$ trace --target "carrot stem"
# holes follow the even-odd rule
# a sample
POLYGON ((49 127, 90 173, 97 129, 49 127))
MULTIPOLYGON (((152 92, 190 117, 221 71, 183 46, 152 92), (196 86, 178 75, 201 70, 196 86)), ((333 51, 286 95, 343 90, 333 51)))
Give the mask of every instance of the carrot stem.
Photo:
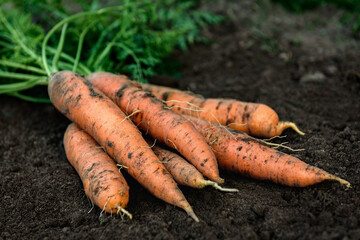
POLYGON ((36 76, 29 74, 15 73, 5 72, 0 70, 0 77, 5 78, 18 79, 26 81, 35 79, 40 77, 42 76, 36 76))
MULTIPOLYGON (((62 52, 60 56, 63 59, 73 64, 75 63, 75 59, 71 56, 63 52, 62 52)), ((88 75, 92 73, 87 67, 80 63, 78 64, 79 70, 81 69, 84 74, 88 75)), ((47 46, 46 49, 50 52, 54 54, 56 51, 55 49, 49 46, 47 46)), ((61 61, 60 63, 59 61, 59 67, 60 65, 61 64, 66 64, 66 63, 61 61)), ((68 69, 72 68, 73 67, 67 68, 69 67, 65 68, 68 69)))
MULTIPOLYGON (((114 42, 112 42, 108 44, 103 51, 99 54, 97 59, 95 63, 94 64, 95 67, 99 65, 103 60, 110 52, 111 48, 114 46, 114 42)), ((112 40, 114 41, 116 38, 116 37, 112 40)))
POLYGON ((91 54, 86 63, 87 66, 93 66, 95 61, 94 59, 98 56, 98 52, 101 46, 102 47, 104 45, 103 42, 106 35, 109 34, 110 30, 112 30, 119 25, 119 22, 115 21, 104 29, 100 34, 100 36, 92 49, 92 50, 91 54))
POLYGON ((51 72, 47 62, 46 51, 47 44, 50 38, 55 32, 57 30, 65 24, 69 23, 71 21, 84 17, 94 15, 102 15, 102 14, 117 10, 123 10, 125 6, 118 6, 114 7, 109 7, 101 9, 96 11, 82 12, 73 15, 69 17, 64 19, 55 25, 46 35, 43 41, 42 46, 42 59, 45 71, 47 72, 48 76, 50 76, 51 72))
POLYGON ((46 75, 46 72, 43 70, 39 68, 14 62, 6 60, 0 60, 0 65, 16 68, 32 72, 34 73, 46 75))
POLYGON ((82 50, 84 40, 85 36, 89 30, 96 22, 95 20, 94 22, 90 23, 82 32, 79 38, 79 41, 76 55, 74 64, 72 70, 74 72, 76 72, 79 62, 82 50))
POLYGON ((65 23, 62 29, 60 38, 57 50, 55 55, 53 59, 53 69, 54 71, 58 71, 57 65, 64 45, 65 39, 68 23, 65 23))
POLYGON ((37 85, 40 83, 45 81, 45 79, 41 78, 34 78, 25 82, 21 82, 6 84, 1 84, 0 89, 0 94, 6 94, 19 91, 25 90, 29 88, 37 85))
POLYGON ((33 97, 22 94, 18 92, 11 92, 13 93, 8 93, 6 94, 12 96, 28 101, 38 103, 51 103, 49 99, 45 98, 41 98, 33 97))
POLYGON ((144 83, 142 71, 141 66, 141 64, 138 58, 134 52, 129 48, 125 45, 121 43, 115 43, 115 46, 121 47, 123 49, 132 57, 136 64, 138 73, 138 79, 135 80, 139 81, 137 82, 144 83))

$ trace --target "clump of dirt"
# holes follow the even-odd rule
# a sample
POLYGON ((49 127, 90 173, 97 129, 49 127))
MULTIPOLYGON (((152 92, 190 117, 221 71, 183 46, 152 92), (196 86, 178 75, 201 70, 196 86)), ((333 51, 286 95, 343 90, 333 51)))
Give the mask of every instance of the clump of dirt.
POLYGON ((120 238, 133 239, 144 238, 167 239, 300 239, 359 239, 360 233, 360 160, 360 57, 359 44, 351 37, 351 31, 337 22, 343 12, 331 7, 326 7, 301 15, 292 15, 273 5, 259 5, 251 1, 224 1, 205 6, 229 16, 229 22, 204 33, 212 41, 206 45, 195 45, 187 53, 178 52, 172 56, 182 64, 181 79, 160 76, 151 81, 194 91, 207 97, 235 98, 240 100, 265 103, 277 111, 281 119, 296 122, 306 135, 301 137, 289 129, 285 131, 286 138, 277 141, 287 141, 289 146, 296 149, 305 147, 305 151, 297 152, 284 151, 351 182, 353 188, 347 191, 336 182, 326 182, 305 188, 290 188, 267 182, 259 181, 222 171, 221 175, 226 179, 226 186, 239 189, 240 193, 223 193, 210 188, 199 190, 181 187, 201 221, 197 224, 181 210, 163 202, 152 196, 125 172, 125 176, 130 186, 130 201, 127 209, 133 214, 134 220, 104 214, 86 198, 80 179, 66 159, 62 142, 63 133, 70 122, 50 105, 30 103, 0 95, 0 150, 1 162, 0 235, 2 239, 38 238, 81 239, 85 238, 106 239, 120 238))

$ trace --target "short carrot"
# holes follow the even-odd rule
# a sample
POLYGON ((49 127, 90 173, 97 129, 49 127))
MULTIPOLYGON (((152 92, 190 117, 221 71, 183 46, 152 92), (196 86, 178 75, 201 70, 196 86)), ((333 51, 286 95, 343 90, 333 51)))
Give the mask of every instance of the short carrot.
POLYGON ((93 203, 108 213, 123 213, 132 218, 132 216, 125 208, 129 200, 129 188, 122 174, 118 170, 115 163, 100 147, 91 136, 76 126, 77 125, 73 123, 68 126, 64 136, 64 145, 67 158, 70 163, 75 169, 79 175, 83 183, 85 193, 93 203))
POLYGON ((198 221, 198 219, 174 180, 149 147, 139 131, 136 127, 120 109, 107 97, 103 93, 82 77, 77 74, 70 71, 63 71, 52 74, 48 87, 48 92, 53 105, 68 118, 88 133, 103 147, 106 152, 120 164, 125 166, 130 175, 134 178, 155 196, 169 203, 184 209, 194 220, 198 221))
POLYGON ((279 121, 278 114, 271 108, 266 105, 262 104, 243 102, 231 99, 205 99, 196 95, 170 88, 153 85, 143 84, 143 89, 148 90, 161 100, 165 101, 168 106, 175 112, 201 118, 224 125, 226 125, 236 130, 247 133, 253 136, 270 138, 281 134, 285 129, 290 128, 294 129, 299 134, 304 135, 304 133, 300 131, 294 123, 290 122, 283 122, 279 121))
POLYGON ((194 166, 189 163, 183 158, 177 154, 171 151, 165 149, 157 145, 156 145, 151 148, 157 156, 159 158, 166 168, 174 178, 178 184, 195 188, 201 189, 207 186, 212 186, 217 189, 221 191, 228 192, 238 192, 238 189, 224 188, 220 186, 215 182, 209 180, 205 180, 202 175, 194 166))
POLYGON ((141 89, 139 84, 128 79, 124 76, 103 72, 96 72, 86 78, 95 86, 105 93, 109 97, 126 113, 130 115, 132 120, 137 126, 145 131, 154 138, 164 143, 170 147, 174 148, 196 167, 204 176, 215 182, 222 183, 224 179, 220 179, 216 158, 211 149, 207 144, 203 137, 197 131, 193 126, 180 115, 168 109, 165 104, 148 92, 141 89))
POLYGON ((297 158, 275 150, 266 146, 262 143, 255 140, 246 134, 241 132, 236 131, 221 125, 198 118, 187 116, 185 118, 192 122, 197 129, 201 132, 209 144, 213 149, 219 163, 220 168, 231 171, 238 172, 243 175, 262 180, 269 180, 281 184, 294 187, 304 187, 318 183, 327 180, 335 180, 343 184, 349 189, 350 183, 323 170, 305 163, 297 158))

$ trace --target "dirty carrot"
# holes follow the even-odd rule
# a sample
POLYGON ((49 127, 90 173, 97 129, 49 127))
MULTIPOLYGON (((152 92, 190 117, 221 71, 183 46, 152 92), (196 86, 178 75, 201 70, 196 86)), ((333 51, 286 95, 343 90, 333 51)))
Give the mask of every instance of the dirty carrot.
POLYGON ((203 135, 208 143, 213 149, 218 161, 220 168, 239 173, 243 175, 262 180, 269 180, 281 184, 294 187, 303 187, 315 184, 327 180, 335 180, 349 188, 351 183, 316 167, 310 165, 293 156, 280 152, 268 147, 264 144, 255 140, 247 134, 233 130, 224 126, 201 119, 189 116, 185 116, 203 135))
POLYGON ((51 102, 56 108, 68 118, 89 134, 103 147, 106 152, 120 164, 125 167, 129 174, 155 196, 169 203, 184 209, 194 220, 198 221, 198 219, 174 180, 149 147, 139 131, 136 127, 120 109, 107 97, 103 93, 82 77, 77 74, 70 71, 63 71, 52 74, 48 87, 48 91, 51 102))
POLYGON ((175 112, 201 118, 224 125, 226 125, 233 129, 244 132, 253 136, 269 138, 280 135, 286 128, 291 128, 301 135, 304 135, 293 122, 283 122, 279 121, 278 114, 271 108, 266 105, 262 104, 243 102, 231 99, 205 99, 198 95, 193 94, 166 87, 157 86, 155 85, 143 84, 142 87, 152 93, 157 97, 165 102, 175 112))
POLYGON ((177 183, 182 185, 200 189, 206 186, 212 186, 217 189, 221 191, 228 192, 238 192, 238 189, 224 188, 220 186, 215 182, 209 180, 205 180, 202 175, 194 166, 189 163, 183 158, 177 154, 169 150, 167 150, 155 144, 152 149, 170 173, 173 176, 177 183))
POLYGON ((222 183, 223 181, 219 174, 216 158, 211 149, 203 138, 192 125, 180 115, 170 110, 165 104, 148 92, 141 89, 139 84, 128 79, 124 76, 103 72, 97 72, 86 77, 91 83, 102 91, 116 103, 126 114, 131 115, 131 119, 137 126, 156 139, 175 149, 190 162, 206 177, 215 182, 222 183))
POLYGON ((108 213, 122 213, 127 215, 131 220, 132 216, 125 208, 129 200, 129 188, 122 174, 118 170, 114 162, 99 146, 92 137, 72 123, 68 126, 64 136, 64 145, 67 158, 70 163, 75 169, 79 175, 83 183, 85 193, 93 203, 108 213))

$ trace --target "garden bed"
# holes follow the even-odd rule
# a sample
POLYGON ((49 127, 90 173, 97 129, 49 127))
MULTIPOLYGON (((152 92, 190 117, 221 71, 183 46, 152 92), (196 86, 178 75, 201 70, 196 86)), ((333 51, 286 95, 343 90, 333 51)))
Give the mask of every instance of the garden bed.
POLYGON ((238 188, 240 193, 223 193, 210 188, 199 190, 180 187, 201 221, 196 223, 181 210, 155 198, 125 173, 130 189, 130 201, 126 209, 134 215, 133 220, 102 214, 100 209, 92 205, 85 195, 80 179, 66 159, 62 141, 63 135, 69 121, 49 104, 36 104, 5 96, 0 96, 0 187, 1 191, 0 206, 0 239, 112 239, 116 238, 127 239, 160 239, 318 239, 360 239, 360 231, 360 48, 350 30, 338 21, 342 12, 332 7, 325 7, 300 15, 286 13, 278 7, 256 5, 251 1, 244 1, 240 4, 229 2, 207 7, 231 17, 228 22, 204 33, 211 41, 205 45, 196 45, 187 52, 176 52, 172 57, 182 64, 180 79, 167 76, 157 76, 152 82, 189 90, 207 97, 235 98, 240 100, 265 103, 277 111, 281 119, 295 122, 307 135, 301 136, 290 130, 284 132, 285 137, 274 142, 288 142, 289 147, 306 150, 297 152, 284 151, 349 181, 354 187, 346 191, 338 182, 326 182, 305 188, 290 188, 268 182, 259 181, 222 171, 220 175, 226 179, 226 187, 238 188))

